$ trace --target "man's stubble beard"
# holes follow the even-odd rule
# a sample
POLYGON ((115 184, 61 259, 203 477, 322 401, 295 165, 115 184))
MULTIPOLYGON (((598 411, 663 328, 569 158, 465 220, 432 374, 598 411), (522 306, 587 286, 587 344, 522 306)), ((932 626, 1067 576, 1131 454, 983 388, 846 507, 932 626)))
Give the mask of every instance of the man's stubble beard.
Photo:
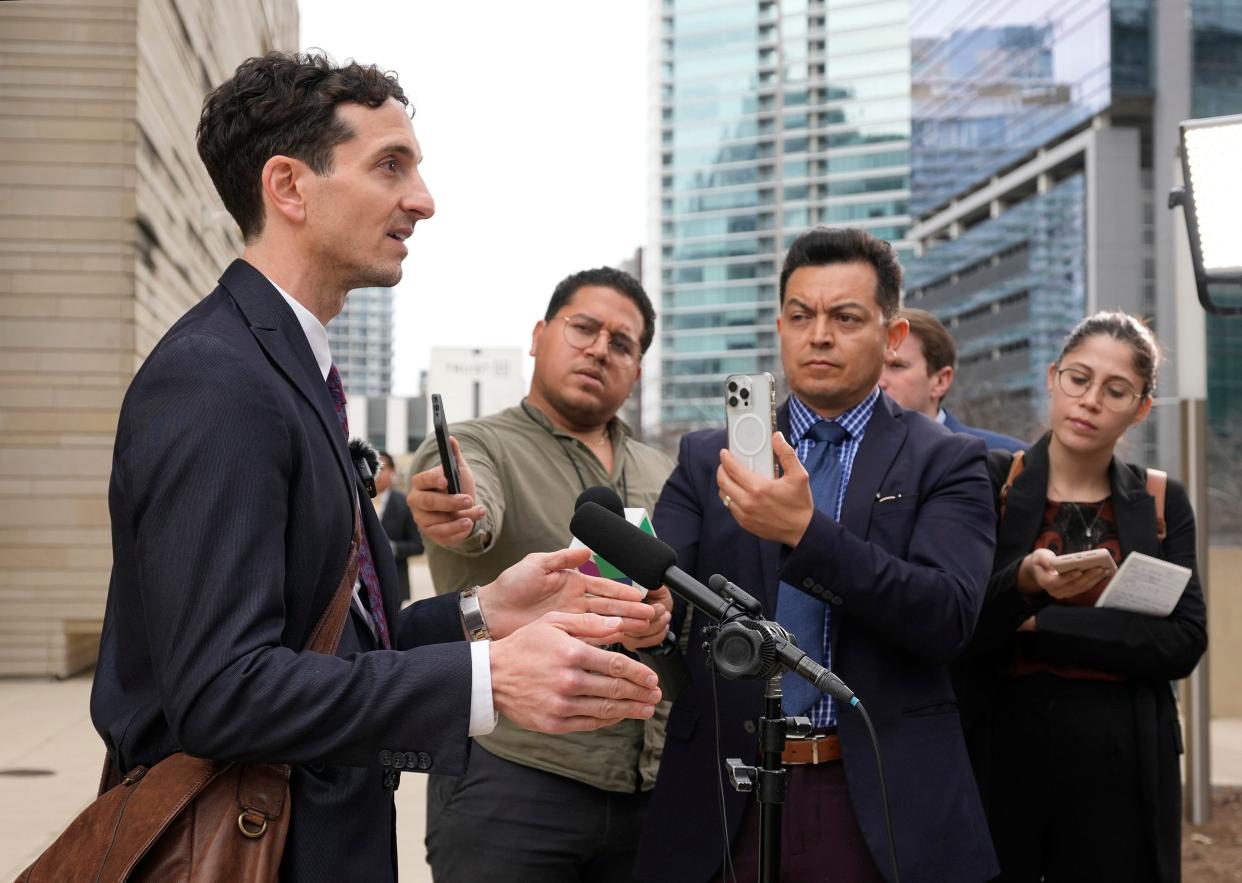
POLYGON ((555 410, 562 421, 576 427, 591 428, 605 425, 613 418, 619 409, 620 405, 610 410, 605 403, 592 399, 592 404, 584 406, 572 401, 557 388, 540 383, 543 399, 555 410))

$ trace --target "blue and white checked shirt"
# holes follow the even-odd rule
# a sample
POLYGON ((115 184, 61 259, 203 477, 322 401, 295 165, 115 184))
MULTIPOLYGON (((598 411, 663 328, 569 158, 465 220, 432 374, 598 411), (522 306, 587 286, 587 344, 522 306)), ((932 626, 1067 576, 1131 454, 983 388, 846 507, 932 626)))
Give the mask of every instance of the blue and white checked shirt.
MULTIPOLYGON (((862 402, 834 419, 850 436, 842 444, 842 478, 838 497, 830 509, 817 502, 817 508, 839 521, 843 501, 849 484, 854 460, 879 397, 878 386, 862 402)), ((806 436, 810 428, 823 419, 794 395, 790 395, 789 402, 790 434, 789 442, 795 449, 800 461, 804 462, 816 442, 806 436)), ((810 711, 812 725, 818 727, 834 727, 837 722, 836 700, 824 693, 810 711)), ((822 663, 831 669, 831 607, 825 603, 824 644, 822 651, 822 663)))

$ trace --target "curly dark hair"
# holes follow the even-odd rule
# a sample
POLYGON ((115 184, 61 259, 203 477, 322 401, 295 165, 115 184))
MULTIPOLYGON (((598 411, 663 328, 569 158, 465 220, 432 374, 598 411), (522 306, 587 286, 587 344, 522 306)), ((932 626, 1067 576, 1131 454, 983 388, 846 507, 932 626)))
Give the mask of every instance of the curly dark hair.
POLYGON ((576 272, 562 280, 556 287, 549 302, 544 319, 549 322, 565 304, 569 302, 579 289, 586 286, 597 286, 610 288, 632 301, 640 311, 644 322, 640 340, 641 353, 645 353, 653 342, 656 317, 654 306, 640 282, 630 273, 610 267, 602 267, 576 272))
POLYGON ((876 299, 885 321, 891 320, 899 309, 903 270, 891 245, 859 228, 833 228, 818 226, 798 236, 788 250, 779 280, 779 303, 783 308, 787 283, 791 275, 800 267, 859 262, 871 264, 877 276, 876 299))
POLYGON ((197 148, 201 158, 225 206, 238 225, 245 240, 250 242, 263 231, 264 217, 260 171, 271 156, 282 155, 302 160, 319 176, 332 171, 334 147, 355 135, 334 113, 338 104, 355 103, 377 108, 391 98, 408 107, 408 101, 394 74, 353 62, 338 67, 325 53, 291 54, 272 52, 244 61, 230 78, 206 96, 197 130, 197 148))

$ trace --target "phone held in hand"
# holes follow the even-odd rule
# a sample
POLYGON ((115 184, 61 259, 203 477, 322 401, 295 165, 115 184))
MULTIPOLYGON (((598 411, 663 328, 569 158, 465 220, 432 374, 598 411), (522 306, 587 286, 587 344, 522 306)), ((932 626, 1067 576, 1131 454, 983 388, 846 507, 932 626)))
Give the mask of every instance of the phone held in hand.
POLYGON ((1086 551, 1061 555, 1054 558, 1050 565, 1061 574, 1093 568, 1103 568, 1107 570, 1109 576, 1117 570, 1115 562, 1110 552, 1106 549, 1094 549, 1086 551))
POLYGON ((441 397, 438 393, 432 393, 433 425, 441 464, 448 484, 446 493, 454 495, 461 493, 461 484, 456 460, 453 454, 449 439, 449 435, 441 397))
POLYGON ((729 451, 742 465, 764 478, 771 479, 776 477, 776 466, 772 445, 772 435, 775 430, 775 380, 769 372, 755 374, 731 374, 726 379, 725 403, 726 407, 726 425, 729 451))

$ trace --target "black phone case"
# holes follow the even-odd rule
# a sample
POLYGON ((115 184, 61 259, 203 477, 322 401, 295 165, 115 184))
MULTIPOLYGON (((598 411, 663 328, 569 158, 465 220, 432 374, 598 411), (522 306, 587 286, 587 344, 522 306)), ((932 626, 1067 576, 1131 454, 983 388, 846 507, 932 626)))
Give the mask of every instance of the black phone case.
POLYGON ((439 394, 432 394, 433 423, 441 464, 448 482, 447 493, 454 495, 460 493, 461 484, 456 461, 452 454, 442 402, 439 394))

